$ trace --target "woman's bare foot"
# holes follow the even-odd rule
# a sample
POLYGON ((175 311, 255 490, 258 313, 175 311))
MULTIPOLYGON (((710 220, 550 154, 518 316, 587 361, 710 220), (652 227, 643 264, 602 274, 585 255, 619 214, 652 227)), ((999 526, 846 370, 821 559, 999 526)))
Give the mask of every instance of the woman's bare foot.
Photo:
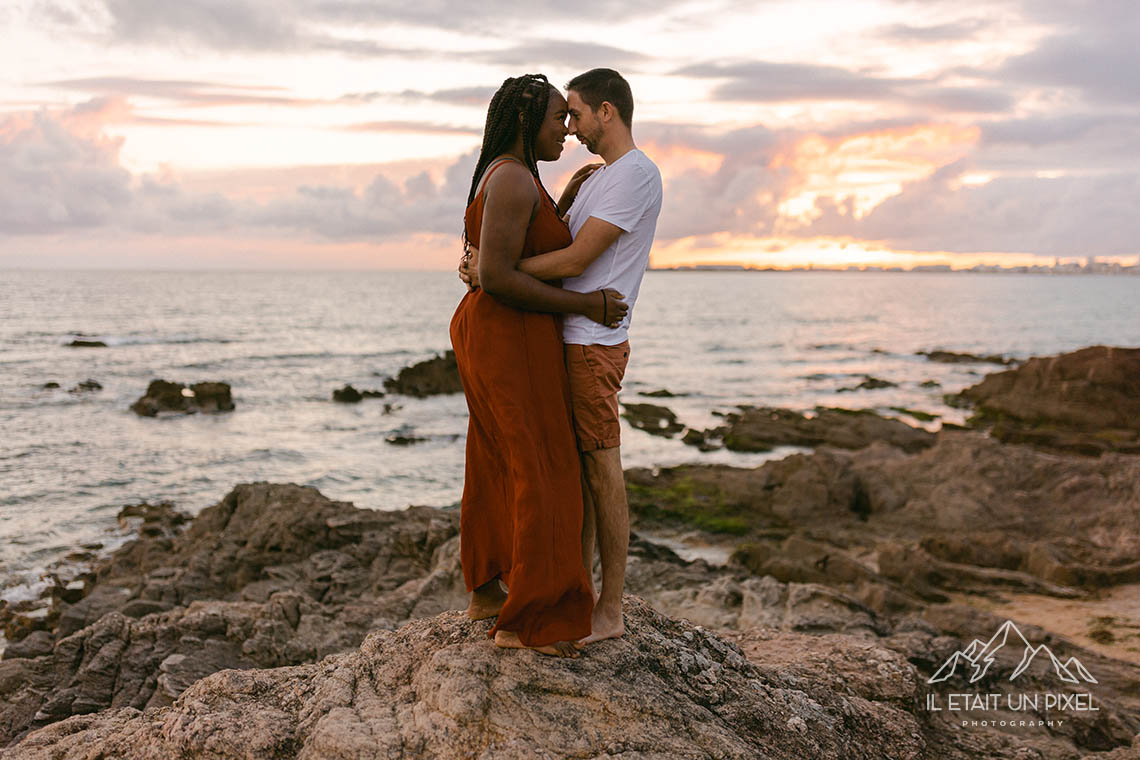
POLYGON ((499 613, 506 600, 507 596, 503 591, 498 579, 496 578, 475 589, 472 594, 467 613, 472 620, 479 620, 495 616, 499 613))
POLYGON ((574 642, 559 641, 552 644, 535 647, 528 647, 521 642, 516 633, 511 631, 500 630, 495 633, 494 641, 497 646, 504 648, 526 648, 547 655, 561 657, 568 657, 575 658, 579 657, 579 649, 574 642))
POLYGON ((624 633, 624 623, 620 608, 616 615, 610 614, 595 605, 591 623, 591 634, 575 642, 576 645, 584 645, 610 638, 620 638, 624 633))

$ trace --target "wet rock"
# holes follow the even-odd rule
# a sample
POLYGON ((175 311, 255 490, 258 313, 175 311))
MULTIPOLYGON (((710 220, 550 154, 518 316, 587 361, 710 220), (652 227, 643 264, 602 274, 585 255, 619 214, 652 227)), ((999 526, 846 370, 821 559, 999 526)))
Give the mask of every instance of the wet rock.
POLYGON ((993 363, 1005 365, 1015 364, 1017 360, 998 355, 976 355, 969 353, 964 353, 936 350, 932 351, 917 351, 916 355, 925 356, 928 360, 941 363, 993 363))
POLYGON ((332 399, 334 402, 349 403, 355 403, 360 401, 364 398, 381 398, 385 396, 384 391, 374 390, 367 390, 360 391, 356 389, 350 384, 346 384, 342 389, 335 389, 332 393, 332 399))
POLYGON ((220 382, 206 382, 198 383, 188 386, 159 379, 150 383, 144 396, 135 401, 129 408, 141 416, 156 416, 160 413, 182 413, 191 414, 199 412, 213 413, 234 410, 230 385, 220 382))
POLYGON ((98 340, 74 339, 67 345, 70 347, 108 347, 105 342, 98 340))
POLYGON ((463 389, 460 380, 454 352, 449 350, 442 355, 401 369, 396 378, 391 378, 384 381, 384 386, 386 391, 420 398, 440 394, 460 393, 463 389))
POLYGON ((962 397, 975 404, 978 414, 970 421, 977 426, 990 427, 993 436, 1005 442, 1030 444, 1050 449, 1097 455, 1107 451, 1140 453, 1140 349, 1094 346, 1058 356, 1031 359, 1018 369, 987 375, 983 381, 962 391, 962 397))
POLYGON ((895 406, 891 406, 890 409, 910 416, 917 420, 924 422, 934 421, 939 418, 939 415, 918 410, 909 409, 904 407, 895 406))
POLYGON ((362 394, 350 385, 345 385, 343 388, 332 391, 332 400, 336 402, 349 403, 353 403, 361 401, 363 397, 362 394))
POLYGON ((427 441, 429 439, 421 437, 399 433, 386 436, 386 442, 393 445, 402 446, 407 446, 427 441))
POLYGON ((623 409, 622 416, 636 429, 641 430, 653 435, 669 438, 684 429, 684 425, 678 422, 674 413, 666 407, 644 403, 621 403, 623 409))
POLYGON ((688 445, 694 446, 704 452, 711 451, 723 448, 723 440, 714 433, 690 428, 687 429, 682 437, 682 442, 688 445))
MULTIPOLYGON (((855 449, 866 446, 875 441, 884 441, 905 451, 914 452, 933 445, 934 435, 926 431, 914 428, 898 420, 884 418, 869 410, 861 411, 830 408, 818 408, 810 415, 787 409, 760 407, 742 407, 741 411, 724 415, 725 424, 705 432, 706 438, 714 436, 723 440, 725 448, 736 451, 763 452, 780 445, 813 446, 826 445, 855 449)), ((699 445, 701 439, 691 438, 699 445)))
POLYGON ((79 383, 68 391, 74 393, 87 392, 101 390, 103 386, 93 379, 88 379, 79 383))
POLYGON ((897 387, 897 383, 865 375, 863 381, 856 386, 840 388, 836 392, 850 392, 860 390, 870 390, 894 387, 897 387))
POLYGON ((670 398, 686 396, 689 394, 683 394, 674 393, 665 388, 652 391, 642 392, 638 394, 647 397, 666 398, 670 398))

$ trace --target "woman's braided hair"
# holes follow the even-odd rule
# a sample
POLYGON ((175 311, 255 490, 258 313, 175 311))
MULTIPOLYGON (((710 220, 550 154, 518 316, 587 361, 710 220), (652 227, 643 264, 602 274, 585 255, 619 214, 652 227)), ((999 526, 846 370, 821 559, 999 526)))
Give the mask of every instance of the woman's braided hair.
MULTIPOLYGON (((476 196, 480 178, 492 161, 510 147, 521 128, 525 163, 535 177, 539 176, 535 151, 536 138, 545 118, 552 86, 543 74, 528 74, 523 76, 506 79, 491 99, 488 110, 481 149, 472 178, 467 203, 468 207, 476 196), (521 126, 518 117, 522 115, 521 126)), ((463 239, 466 258, 469 246, 465 221, 463 239)))

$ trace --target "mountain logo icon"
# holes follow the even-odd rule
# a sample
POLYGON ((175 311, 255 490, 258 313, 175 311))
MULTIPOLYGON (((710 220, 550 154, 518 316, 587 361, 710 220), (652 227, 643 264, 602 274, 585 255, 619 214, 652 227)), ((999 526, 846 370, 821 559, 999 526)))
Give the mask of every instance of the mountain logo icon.
POLYGON ((1019 648, 1022 652, 1020 662, 1008 680, 1012 681, 1024 672, 1039 653, 1047 655, 1057 676, 1063 681, 1075 684, 1083 682, 1099 683, 1075 656, 1063 662, 1045 645, 1036 647, 1030 644, 1014 623, 1007 619, 987 643, 975 638, 965 649, 957 651, 946 660, 934 675, 926 683, 933 684, 947 680, 961 667, 969 673, 969 682, 974 683, 983 677, 993 663, 997 652, 1008 644, 1015 653, 1019 648))

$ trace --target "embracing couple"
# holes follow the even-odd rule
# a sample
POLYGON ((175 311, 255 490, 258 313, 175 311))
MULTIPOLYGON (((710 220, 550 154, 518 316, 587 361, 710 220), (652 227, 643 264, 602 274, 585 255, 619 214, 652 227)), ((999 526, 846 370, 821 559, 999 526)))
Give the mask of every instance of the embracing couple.
POLYGON ((630 525, 620 455, 618 393, 629 356, 628 325, 648 259, 663 195, 658 167, 635 145, 631 132, 633 101, 627 80, 611 69, 593 69, 570 80, 565 97, 540 74, 507 79, 491 99, 464 220, 465 257, 459 272, 469 288, 451 320, 450 333, 470 414, 461 513, 461 560, 473 620, 499 616, 489 633, 500 647, 530 648, 545 654, 575 657, 586 643, 623 635, 622 594, 630 525), (578 169, 556 203, 540 182, 537 162, 558 160, 569 133, 604 161, 578 169), (592 572, 596 539, 603 571, 600 595, 594 592, 592 572))

